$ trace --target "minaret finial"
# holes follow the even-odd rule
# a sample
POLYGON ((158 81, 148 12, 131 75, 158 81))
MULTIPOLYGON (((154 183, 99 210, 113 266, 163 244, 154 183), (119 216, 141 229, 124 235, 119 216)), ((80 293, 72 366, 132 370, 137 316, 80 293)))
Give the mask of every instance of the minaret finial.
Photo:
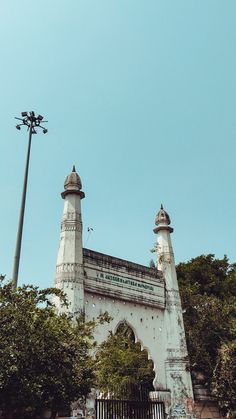
POLYGON ((74 166, 73 164, 72 172, 76 172, 75 164, 74 166))
POLYGON ((161 206, 162 211, 164 208, 162 203, 161 206))

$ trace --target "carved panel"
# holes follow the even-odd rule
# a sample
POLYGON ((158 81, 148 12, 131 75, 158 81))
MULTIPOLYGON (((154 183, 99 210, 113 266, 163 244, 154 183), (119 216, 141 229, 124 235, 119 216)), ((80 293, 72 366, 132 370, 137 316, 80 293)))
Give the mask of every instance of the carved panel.
POLYGON ((56 287, 63 289, 65 285, 67 287, 72 284, 73 285, 77 285, 81 286, 82 283, 83 285, 83 280, 82 280, 79 278, 69 277, 69 276, 65 278, 61 278, 61 277, 55 279, 55 283, 56 287))
POLYGON ((166 290, 166 305, 167 309, 177 309, 182 311, 181 301, 180 298, 179 291, 177 290, 171 289, 173 290, 166 290))
POLYGON ((77 273, 82 271, 82 267, 81 264, 77 263, 64 263, 62 264, 57 266, 56 268, 56 272, 58 273, 77 272, 77 273))
POLYGON ((81 213, 77 211, 72 211, 74 212, 67 212, 67 213, 63 215, 63 220, 61 221, 70 220, 75 220, 81 222, 82 222, 81 213))
POLYGON ((63 221, 61 224, 61 231, 77 231, 82 232, 82 223, 78 221, 70 222, 72 221, 63 221))
POLYGON ((180 403, 179 404, 175 404, 175 405, 171 407, 170 413, 170 417, 177 418, 186 418, 186 408, 184 404, 180 403))

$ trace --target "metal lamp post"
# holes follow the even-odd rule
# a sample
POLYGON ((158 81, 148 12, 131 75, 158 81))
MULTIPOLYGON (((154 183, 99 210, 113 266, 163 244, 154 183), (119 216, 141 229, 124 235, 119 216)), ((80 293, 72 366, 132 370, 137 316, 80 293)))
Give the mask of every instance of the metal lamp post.
POLYGON ((27 154, 25 170, 24 179, 20 212, 16 244, 14 262, 12 280, 12 284, 13 290, 17 288, 18 275, 20 258, 21 247, 23 227, 25 207, 28 177, 29 164, 31 147, 32 134, 37 134, 36 128, 41 128, 44 134, 47 134, 47 129, 42 126, 41 124, 43 120, 43 116, 39 115, 37 117, 33 111, 31 112, 22 112, 21 114, 22 118, 14 118, 22 122, 18 124, 17 123, 16 127, 19 131, 21 128, 21 126, 26 126, 29 132, 29 136, 27 154))

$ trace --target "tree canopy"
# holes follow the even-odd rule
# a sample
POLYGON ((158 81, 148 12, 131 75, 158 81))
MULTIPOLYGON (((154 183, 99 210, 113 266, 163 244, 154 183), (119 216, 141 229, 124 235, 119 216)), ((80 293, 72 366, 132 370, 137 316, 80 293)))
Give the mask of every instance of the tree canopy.
POLYGON ((189 286, 195 294, 213 296, 222 299, 230 300, 236 296, 236 264, 230 264, 226 255, 223 259, 217 259, 212 253, 207 255, 203 255, 196 257, 185 263, 180 263, 176 266, 178 279, 181 290, 183 296, 184 287, 189 286))
POLYGON ((202 255, 193 259, 186 263, 181 263, 176 267, 182 302, 183 314, 190 362, 193 381, 197 381, 197 377, 201 377, 201 383, 210 388, 212 392, 216 395, 222 408, 232 410, 236 408, 232 391, 236 394, 236 382, 232 372, 235 364, 236 324, 236 264, 230 264, 226 256, 222 259, 217 259, 211 254, 208 255, 202 255), (232 389, 227 392, 222 389, 232 389))
POLYGON ((95 322, 85 323, 82 317, 75 322, 67 314, 57 314, 50 298, 53 294, 63 299, 62 293, 58 290, 54 289, 39 290, 36 286, 23 286, 14 291, 10 284, 1 283, 0 288, 0 409, 5 410, 6 417, 15 411, 17 419, 21 417, 20 412, 24 411, 23 417, 26 417, 26 410, 36 411, 46 407, 57 410, 77 399, 86 396, 94 382, 93 364, 89 352, 93 344, 92 334, 95 322))

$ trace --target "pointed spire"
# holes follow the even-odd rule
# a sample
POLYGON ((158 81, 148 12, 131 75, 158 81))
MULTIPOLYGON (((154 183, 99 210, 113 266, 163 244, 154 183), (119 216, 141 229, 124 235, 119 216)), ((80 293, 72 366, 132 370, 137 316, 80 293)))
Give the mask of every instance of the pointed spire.
POLYGON ((164 209, 163 204, 161 204, 160 210, 157 215, 156 218, 155 223, 156 225, 163 224, 169 225, 171 223, 170 218, 168 214, 164 209))
POLYGON ((76 172, 75 164, 74 166, 73 164, 72 172, 76 172))

